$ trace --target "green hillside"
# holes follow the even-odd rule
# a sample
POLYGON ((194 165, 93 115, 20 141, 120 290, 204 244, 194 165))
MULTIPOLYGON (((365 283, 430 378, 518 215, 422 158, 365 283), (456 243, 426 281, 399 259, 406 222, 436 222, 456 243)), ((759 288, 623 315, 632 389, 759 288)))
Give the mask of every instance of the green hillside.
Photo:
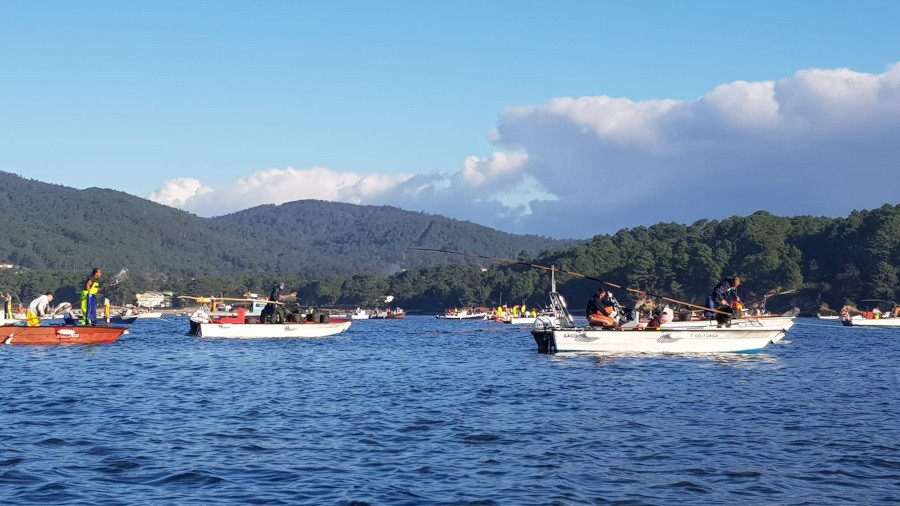
POLYGON ((532 235, 521 236, 497 231, 483 226, 424 213, 406 211, 390 206, 367 206, 311 200, 305 200, 276 205, 264 205, 212 219, 215 224, 236 228, 249 227, 255 230, 263 230, 289 247, 340 261, 343 268, 333 270, 349 273, 373 272, 380 274, 388 274, 412 267, 430 266, 465 261, 458 256, 410 251, 412 247, 442 249, 500 256, 514 256, 521 252, 533 256, 542 251, 580 244, 584 241, 560 241, 532 235))
POLYGON ((5 217, 0 223, 0 261, 31 269, 84 272, 94 266, 103 266, 110 270, 126 267, 133 273, 156 277, 203 277, 247 273, 274 273, 316 277, 365 273, 385 274, 403 269, 435 265, 449 259, 438 256, 406 254, 410 246, 441 248, 471 248, 497 255, 536 254, 541 250, 573 245, 569 242, 508 234, 475 224, 389 207, 359 206, 319 201, 304 201, 275 206, 263 206, 217 218, 203 218, 118 191, 95 188, 80 190, 23 178, 0 171, 0 214, 5 217))

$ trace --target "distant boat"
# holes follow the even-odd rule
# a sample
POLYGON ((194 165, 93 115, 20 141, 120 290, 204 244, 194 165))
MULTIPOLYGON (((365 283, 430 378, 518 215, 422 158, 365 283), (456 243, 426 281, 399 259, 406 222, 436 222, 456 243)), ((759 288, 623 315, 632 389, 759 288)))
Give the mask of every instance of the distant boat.
POLYGON ((843 319, 842 322, 845 326, 856 327, 900 327, 900 317, 892 317, 868 318, 861 315, 857 315, 847 319, 843 319))
POLYGON ((358 307, 350 316, 351 319, 356 320, 369 319, 370 317, 369 313, 362 309, 358 307))
POLYGON ((449 309, 442 315, 436 315, 436 318, 453 320, 488 319, 488 312, 483 308, 464 308, 462 309, 449 309))
POLYGON ((369 319, 403 319, 406 315, 403 309, 399 308, 395 308, 393 309, 387 309, 383 311, 377 310, 372 314, 370 315, 369 319))

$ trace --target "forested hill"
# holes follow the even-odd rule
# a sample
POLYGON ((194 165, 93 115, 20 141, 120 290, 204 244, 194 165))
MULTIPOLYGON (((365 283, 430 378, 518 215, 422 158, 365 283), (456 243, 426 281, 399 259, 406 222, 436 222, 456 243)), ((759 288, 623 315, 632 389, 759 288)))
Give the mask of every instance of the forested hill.
POLYGON ((413 247, 442 249, 491 256, 516 257, 521 251, 535 257, 540 251, 557 249, 584 243, 584 241, 561 241, 533 235, 517 235, 501 232, 471 223, 423 213, 406 211, 390 206, 368 206, 310 200, 305 200, 276 205, 264 205, 212 219, 215 224, 232 227, 250 227, 280 237, 293 247, 344 262, 348 272, 379 272, 389 274, 410 266, 435 265, 461 263, 467 260, 455 255, 409 251, 413 247))
MULTIPOLYGON (((702 304, 711 287, 724 276, 741 275, 745 282, 741 289, 747 300, 760 301, 764 295, 790 291, 780 298, 782 303, 805 308, 815 307, 817 301, 838 308, 845 304, 866 302, 871 308, 872 300, 898 301, 900 289, 900 205, 885 205, 875 210, 855 211, 844 219, 806 216, 780 217, 761 211, 746 217, 734 217, 720 221, 701 220, 691 225, 663 224, 624 230, 612 235, 597 236, 585 245, 541 255, 537 261, 592 275, 627 286, 693 301, 702 304)), ((577 297, 587 297, 594 284, 586 282, 577 297)))
POLYGON ((534 256, 541 250, 568 246, 574 243, 530 236, 517 236, 470 223, 388 207, 359 206, 318 201, 297 202, 280 206, 264 206, 218 218, 204 218, 114 190, 91 188, 82 190, 26 179, 12 173, 0 172, 0 261, 31 269, 84 270, 100 265, 111 271, 126 266, 132 273, 163 277, 221 276, 236 273, 280 273, 312 277, 365 273, 386 274, 401 269, 464 261, 439 255, 407 254, 410 246, 472 251, 506 257, 525 252, 534 256))

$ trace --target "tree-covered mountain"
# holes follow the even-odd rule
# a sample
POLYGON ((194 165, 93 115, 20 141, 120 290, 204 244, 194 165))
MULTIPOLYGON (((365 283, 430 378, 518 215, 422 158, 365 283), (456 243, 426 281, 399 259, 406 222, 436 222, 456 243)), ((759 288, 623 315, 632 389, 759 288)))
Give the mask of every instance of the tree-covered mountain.
MULTIPOLYGON (((410 251, 411 247, 442 249, 510 259, 557 268, 643 291, 702 305, 711 287, 724 276, 740 275, 745 279, 740 291, 744 302, 758 305, 766 299, 772 309, 800 306, 808 315, 824 304, 836 309, 847 303, 869 306, 900 297, 900 204, 854 212, 845 218, 780 217, 764 212, 717 221, 702 220, 689 225, 667 223, 622 230, 584 242, 552 240, 533 236, 515 236, 465 222, 393 208, 303 201, 274 206, 262 206, 208 220, 116 191, 95 189, 77 190, 0 173, 0 210, 6 218, 0 222, 0 261, 28 267, 0 271, 0 289, 12 289, 22 301, 44 290, 81 282, 91 266, 100 265, 110 273, 125 265, 134 275, 115 290, 116 301, 133 300, 134 291, 171 290, 180 294, 233 296, 248 291, 264 292, 276 281, 284 281, 303 303, 316 306, 351 306, 371 304, 389 293, 407 310, 431 311, 462 304, 495 305, 501 302, 545 305, 550 282, 548 271, 526 265, 430 252, 410 251)), ((597 284, 582 277, 559 274, 558 286, 577 312, 597 284)))
POLYGON ((217 225, 236 228, 247 227, 278 237, 286 246, 341 261, 343 269, 333 269, 337 272, 389 274, 412 267, 458 264, 464 261, 460 256, 410 250, 415 247, 467 252, 506 257, 525 252, 533 256, 543 251, 579 244, 584 241, 560 241, 534 235, 515 235, 501 232, 471 223, 424 213, 405 211, 395 207, 358 205, 310 200, 305 200, 276 205, 265 205, 210 219, 217 225))
POLYGON ((311 278, 364 273, 386 274, 402 269, 434 265, 461 259, 407 252, 410 246, 451 249, 468 248, 493 255, 536 254, 541 250, 571 245, 574 241, 560 241, 534 236, 517 236, 467 222, 389 207, 359 206, 320 201, 304 201, 275 206, 263 206, 217 218, 203 218, 118 191, 95 188, 81 190, 22 178, 4 171, 0 173, 0 262, 35 269, 82 272, 96 265, 111 270, 127 267, 134 273, 157 277, 205 277, 244 273, 272 273, 298 275, 311 278))
MULTIPOLYGON (((740 290, 743 301, 754 308, 767 304, 770 309, 785 310, 798 306, 809 316, 825 305, 836 310, 846 304, 873 307, 880 302, 886 305, 900 297, 900 205, 886 205, 876 210, 852 212, 847 218, 779 217, 761 211, 746 217, 734 217, 720 221, 702 220, 690 225, 667 223, 621 230, 615 234, 597 236, 584 245, 544 253, 519 264, 495 263, 486 271, 481 270, 490 262, 470 260, 471 266, 445 266, 404 272, 390 277, 387 290, 411 309, 445 307, 468 303, 490 306, 502 301, 535 305, 545 304, 551 279, 547 270, 524 265, 554 266, 562 272, 557 275, 559 291, 568 298, 574 311, 583 311, 583 305, 599 284, 586 276, 655 295, 659 295, 702 306, 712 287, 724 277, 740 275, 744 281, 740 290)), ((613 288, 620 300, 660 302, 657 298, 613 288)))

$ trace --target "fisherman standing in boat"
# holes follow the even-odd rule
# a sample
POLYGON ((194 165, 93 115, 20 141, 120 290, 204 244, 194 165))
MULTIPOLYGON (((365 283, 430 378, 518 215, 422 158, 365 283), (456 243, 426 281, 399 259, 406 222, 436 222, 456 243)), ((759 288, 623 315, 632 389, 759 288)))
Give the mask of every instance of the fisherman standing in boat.
POLYGON ((26 311, 26 318, 27 326, 32 327, 40 326, 40 317, 49 314, 50 304, 54 297, 52 292, 48 292, 32 300, 26 311))
POLYGON ((590 326, 597 326, 609 328, 615 327, 615 321, 612 317, 613 310, 616 304, 615 300, 609 292, 601 285, 596 294, 589 299, 586 309, 586 317, 590 326))
POLYGON ((94 268, 90 277, 85 282, 81 295, 81 309, 82 313, 81 324, 85 326, 92 325, 96 325, 97 319, 97 294, 102 290, 98 281, 102 275, 102 270, 99 268, 94 268))
MULTIPOLYGON (((724 279, 718 283, 708 297, 706 307, 712 310, 721 311, 723 306, 730 308, 732 302, 740 302, 740 298, 737 294, 736 289, 741 285, 741 279, 738 275, 733 277, 724 279)), ((707 311, 705 315, 707 319, 712 319, 714 312, 707 311)))
POLYGON ((7 291, 4 297, 5 301, 5 318, 11 319, 13 318, 12 303, 12 295, 10 291, 7 291))
MULTIPOLYGON (((268 303, 261 313, 260 317, 261 323, 282 323, 286 320, 286 316, 283 304, 278 304, 268 303)), ((296 291, 289 294, 283 294, 284 287, 284 283, 282 282, 273 287, 269 296, 269 301, 279 302, 296 296, 296 291)))

